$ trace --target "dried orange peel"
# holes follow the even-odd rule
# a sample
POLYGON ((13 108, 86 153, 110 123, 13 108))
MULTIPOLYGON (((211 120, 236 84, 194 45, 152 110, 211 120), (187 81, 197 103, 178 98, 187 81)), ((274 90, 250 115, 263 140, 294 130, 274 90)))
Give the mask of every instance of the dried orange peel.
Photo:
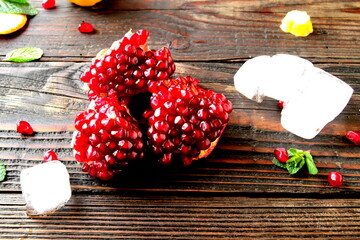
POLYGON ((27 16, 23 14, 18 14, 4 13, 0 13, 0 34, 4 35, 5 34, 9 34, 17 31, 20 29, 26 24, 27 20, 27 16))
POLYGON ((293 10, 293 11, 288 12, 287 14, 282 21, 282 23, 280 27, 284 32, 293 34, 294 35, 298 37, 305 37, 309 35, 309 34, 313 32, 313 28, 311 20, 309 15, 304 11, 293 10))

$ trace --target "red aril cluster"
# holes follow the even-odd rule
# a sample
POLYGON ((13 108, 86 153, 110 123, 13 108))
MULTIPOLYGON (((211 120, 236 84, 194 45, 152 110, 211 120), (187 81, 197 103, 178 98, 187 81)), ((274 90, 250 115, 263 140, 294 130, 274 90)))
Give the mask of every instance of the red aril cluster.
POLYGON ((90 67, 82 73, 81 80, 88 84, 89 90, 88 95, 90 99, 95 99, 99 97, 115 96, 117 97, 132 96, 139 93, 147 92, 148 85, 148 81, 152 80, 167 79, 175 72, 175 66, 169 50, 165 47, 158 50, 150 50, 146 44, 149 34, 146 30, 140 30, 135 33, 129 34, 113 44, 111 48, 102 56, 93 60, 90 67))
POLYGON ((125 166, 130 162, 136 159, 143 158, 144 154, 144 145, 142 139, 142 134, 138 125, 130 114, 126 106, 119 104, 116 98, 105 98, 97 100, 93 109, 89 109, 77 115, 75 122, 75 127, 77 131, 75 131, 72 145, 75 151, 75 159, 79 162, 84 163, 82 170, 88 172, 91 176, 99 178, 103 180, 109 180, 125 166))
POLYGON ((194 160, 208 156, 217 143, 229 120, 229 115, 232 110, 232 104, 222 94, 199 87, 197 79, 189 77, 171 78, 176 68, 168 48, 164 47, 158 50, 150 50, 146 43, 149 33, 144 30, 140 30, 133 34, 128 34, 120 40, 115 42, 110 49, 98 55, 92 62, 90 67, 83 72, 81 80, 88 85, 88 95, 92 103, 86 111, 77 115, 75 122, 76 130, 73 139, 73 145, 76 161, 83 163, 83 171, 88 172, 91 176, 106 180, 110 179, 130 162, 144 157, 145 151, 161 163, 168 164, 177 159, 187 166, 194 160), (145 126, 145 131, 141 132, 139 126, 140 120, 145 126), (135 105, 137 112, 133 111, 135 105))
POLYGON ((149 145, 154 153, 159 155, 160 162, 165 163, 171 162, 173 158, 179 156, 184 165, 190 164, 193 159, 197 159, 202 151, 206 151, 211 147, 211 143, 218 139, 229 120, 229 114, 232 110, 231 102, 226 99, 223 94, 217 93, 211 90, 206 90, 198 86, 198 80, 190 77, 180 78, 160 81, 152 81, 149 86, 149 90, 152 94, 150 101, 152 110, 147 111, 149 127, 148 132, 148 137, 149 145))

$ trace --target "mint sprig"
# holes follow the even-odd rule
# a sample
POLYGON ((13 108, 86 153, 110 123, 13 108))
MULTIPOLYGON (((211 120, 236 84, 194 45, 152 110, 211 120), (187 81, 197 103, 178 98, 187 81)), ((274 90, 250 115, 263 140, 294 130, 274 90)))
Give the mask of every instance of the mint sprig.
POLYGON ((4 180, 6 175, 6 168, 3 162, 0 161, 0 182, 4 180))
POLYGON ((24 0, 0 0, 0 12, 3 13, 22 14, 33 16, 38 14, 38 10, 26 1, 24 0))
POLYGON ((272 162, 277 166, 281 167, 285 169, 291 174, 295 174, 306 165, 310 174, 314 175, 318 173, 318 170, 315 164, 312 156, 310 152, 297 149, 293 148, 291 148, 287 150, 287 151, 289 158, 289 160, 284 163, 279 161, 275 158, 273 158, 272 162))
POLYGON ((310 174, 315 175, 318 173, 318 170, 315 164, 311 154, 309 152, 305 151, 304 153, 305 155, 305 159, 308 170, 310 174))
POLYGON ((39 48, 33 47, 23 47, 25 48, 20 48, 13 50, 7 54, 4 60, 4 61, 21 62, 27 62, 35 60, 41 58, 43 54, 43 50, 39 48))
POLYGON ((2 0, 5 1, 19 3, 28 3, 28 1, 26 0, 2 0))

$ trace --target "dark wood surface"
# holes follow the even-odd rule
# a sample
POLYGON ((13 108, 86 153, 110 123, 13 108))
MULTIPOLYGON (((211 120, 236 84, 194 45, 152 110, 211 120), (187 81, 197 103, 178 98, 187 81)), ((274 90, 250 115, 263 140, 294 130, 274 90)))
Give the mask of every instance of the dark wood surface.
POLYGON ((40 0, 30 2, 40 10, 39 15, 30 19, 25 28, 16 33, 0 37, 0 58, 13 49, 28 46, 41 47, 45 54, 39 61, 21 64, 0 62, 0 159, 7 166, 7 179, 0 183, 0 239, 208 239, 360 239, 360 147, 354 145, 344 137, 348 130, 360 130, 360 5, 359 1, 274 1, 199 1, 191 0, 125 1, 105 0, 94 8, 81 8, 63 0, 58 0, 56 9, 43 11, 40 0), (84 110, 88 104, 79 76, 99 50, 109 46, 130 29, 148 29, 151 33, 149 43, 152 48, 169 46, 177 66, 176 76, 190 75, 199 79, 202 86, 223 93, 232 101, 234 108, 230 121, 217 147, 207 159, 202 159, 185 168, 164 168, 136 165, 118 179, 107 183, 95 180, 83 172, 74 160, 70 145, 75 114, 84 110), (354 94, 345 110, 313 140, 302 139, 284 130, 280 124, 280 111, 275 100, 267 99, 261 104, 241 98, 233 86, 233 75, 246 60, 259 55, 272 55, 278 53, 294 54, 312 61, 317 66, 342 79, 354 88, 354 94), (50 149, 55 150, 70 172, 73 196, 65 207, 53 215, 39 218, 27 218, 18 178, 21 170, 42 162, 43 153, 50 149), (303 173, 292 176, 271 163, 273 149, 277 147, 310 149, 320 173, 314 176, 303 173), (306 38, 298 38, 282 32, 279 27, 281 20, 287 12, 295 9, 307 11, 312 18, 315 32, 306 38), (37 132, 32 137, 22 137, 14 129, 18 120, 29 120, 37 132), (337 188, 329 187, 326 175, 331 171, 340 171, 344 176, 344 186, 337 188), (80 34, 76 26, 83 20, 92 22, 97 30, 95 34, 80 34))

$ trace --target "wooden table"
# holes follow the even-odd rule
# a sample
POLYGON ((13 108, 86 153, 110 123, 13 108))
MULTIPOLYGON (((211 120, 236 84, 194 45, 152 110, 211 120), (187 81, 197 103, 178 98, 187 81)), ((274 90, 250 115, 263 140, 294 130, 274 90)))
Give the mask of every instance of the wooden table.
MULTIPOLYGON (((0 239, 6 239, 235 239, 360 239, 360 149, 345 138, 345 133, 350 130, 360 131, 360 1, 301 0, 237 1, 157 0, 108 0, 92 8, 81 8, 63 0, 58 0, 56 9, 48 10, 42 9, 40 0, 30 0, 41 12, 35 17, 31 18, 25 28, 16 33, 0 37, 0 58, 13 49, 28 46, 41 47, 45 55, 38 61, 18 64, 0 61, 0 159, 7 167, 7 179, 0 183, 0 239), (70 145, 75 114, 87 108, 88 100, 78 77, 99 50, 108 47, 131 28, 150 30, 150 46, 155 49, 165 46, 169 46, 177 66, 176 75, 188 75, 198 78, 203 86, 223 93, 232 101, 234 108, 230 121, 217 147, 208 158, 197 161, 187 168, 133 168, 116 183, 108 183, 95 180, 81 171, 80 165, 75 162, 70 145), (280 111, 275 100, 267 99, 261 104, 241 98, 233 87, 233 76, 246 60, 259 55, 272 55, 278 53, 294 54, 312 61, 315 65, 342 79, 354 88, 354 93, 346 109, 313 140, 302 139, 284 130, 280 124, 280 111), (52 215, 38 218, 27 218, 18 179, 21 170, 42 162, 43 153, 49 149, 55 150, 70 172, 73 195, 70 201, 64 208, 52 215), (314 176, 303 173, 293 176, 272 164, 273 150, 277 147, 310 149, 320 173, 314 176), (297 38, 280 30, 279 25, 286 13, 294 9, 307 11, 312 18, 314 33, 304 38, 297 38), (14 129, 18 120, 27 120, 35 127, 36 135, 22 138, 14 129), (341 172, 346 180, 340 188, 329 187, 326 175, 331 171, 341 172), (96 29, 95 34, 81 34, 76 27, 83 20, 93 23, 96 29)), ((301 115, 307 118, 306 109, 302 109, 301 115)))

